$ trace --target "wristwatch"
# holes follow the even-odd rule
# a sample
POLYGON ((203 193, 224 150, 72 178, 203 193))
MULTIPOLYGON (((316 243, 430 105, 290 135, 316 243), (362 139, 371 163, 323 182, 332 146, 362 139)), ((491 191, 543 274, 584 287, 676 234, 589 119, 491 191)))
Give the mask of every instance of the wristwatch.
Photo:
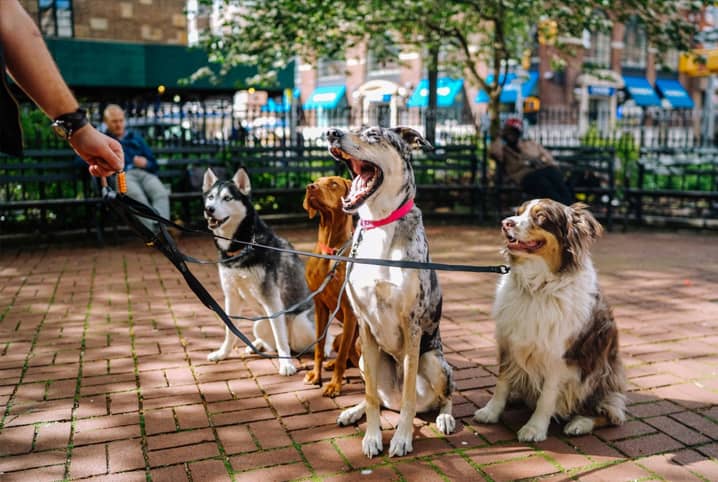
POLYGON ((89 123, 84 109, 79 108, 74 112, 68 113, 58 116, 51 125, 55 133, 61 138, 66 140, 70 140, 71 136, 79 129, 89 123))

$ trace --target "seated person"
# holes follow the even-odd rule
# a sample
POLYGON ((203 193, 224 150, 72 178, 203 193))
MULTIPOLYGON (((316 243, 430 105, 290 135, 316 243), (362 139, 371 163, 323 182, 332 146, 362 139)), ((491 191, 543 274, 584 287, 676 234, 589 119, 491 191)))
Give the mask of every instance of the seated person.
POLYGON ((531 140, 522 139, 523 127, 522 121, 517 118, 509 118, 502 129, 500 137, 492 142, 490 148, 490 154, 502 167, 507 176, 532 198, 549 198, 567 205, 573 204, 573 196, 565 182, 562 174, 557 164, 550 153, 539 144, 531 140))
MULTIPOLYGON (((170 214, 169 191, 155 174, 158 168, 155 158, 150 148, 139 133, 125 129, 125 115, 123 109, 115 104, 110 104, 105 108, 103 117, 107 128, 107 134, 119 141, 124 152, 127 187, 127 195, 138 201, 151 206, 164 218, 169 219, 170 214)), ((158 223, 145 218, 140 219, 147 227, 155 232, 159 231, 158 223)))

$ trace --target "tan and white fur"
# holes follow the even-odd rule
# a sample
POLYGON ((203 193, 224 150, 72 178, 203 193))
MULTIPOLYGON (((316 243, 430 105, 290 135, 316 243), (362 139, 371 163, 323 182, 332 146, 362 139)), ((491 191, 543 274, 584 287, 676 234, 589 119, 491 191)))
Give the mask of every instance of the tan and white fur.
MULTIPOLYGON (((215 242, 220 256, 219 275, 225 298, 225 311, 231 316, 240 315, 247 299, 256 301, 267 316, 279 312, 308 298, 309 292, 304 275, 304 266, 297 255, 268 249, 256 249, 243 243, 250 242, 285 249, 293 247, 288 241, 278 236, 267 226, 254 209, 250 198, 251 184, 246 169, 240 168, 231 181, 219 180, 210 168, 205 172, 203 184, 204 214, 210 229, 216 237, 215 242)), ((259 351, 275 351, 279 356, 279 375, 291 375, 297 372, 291 358, 291 351, 297 352, 310 346, 314 341, 314 306, 309 300, 298 313, 281 315, 273 318, 255 321, 253 326, 254 344, 259 351)), ((236 336, 226 327, 224 341, 219 349, 207 355, 209 361, 219 361, 229 356, 236 342, 236 336)), ((246 352, 252 353, 251 347, 247 347, 246 352)), ((326 346, 331 347, 331 339, 326 346)))
MULTIPOLYGON (((438 410, 436 425, 443 434, 451 433, 455 427, 451 399, 453 389, 452 372, 443 355, 439 331, 442 298, 435 271, 417 270, 354 263, 348 267, 348 295, 359 322, 362 353, 360 365, 365 382, 365 399, 357 405, 342 412, 337 420, 340 425, 354 424, 366 413, 367 424, 362 443, 363 453, 370 458, 381 453, 383 447, 380 423, 380 405, 400 412, 398 424, 389 446, 389 456, 403 456, 413 450, 413 420, 416 413, 438 410)), ((354 235, 354 253, 355 257, 428 262, 430 258, 420 210, 415 205, 404 217, 371 230, 360 226, 363 220, 383 220, 415 195, 411 149, 429 146, 417 131, 407 128, 384 129, 377 126, 347 132, 331 128, 327 133, 331 155, 345 162, 355 177, 350 192, 344 199, 344 211, 359 213, 360 223, 354 235)))
POLYGON ((618 425, 625 420, 625 377, 618 349, 618 331, 610 309, 602 295, 589 250, 591 244, 602 232, 602 227, 580 202, 569 207, 549 199, 529 200, 519 208, 516 215, 502 220, 502 230, 506 244, 504 251, 510 263, 511 272, 499 280, 493 311, 499 355, 499 374, 493 397, 485 406, 474 413, 475 420, 484 423, 497 423, 510 396, 523 401, 534 410, 529 420, 518 432, 518 439, 523 442, 537 442, 545 440, 551 419, 555 417, 568 421, 563 432, 572 436, 590 433, 595 427, 608 423, 618 425))

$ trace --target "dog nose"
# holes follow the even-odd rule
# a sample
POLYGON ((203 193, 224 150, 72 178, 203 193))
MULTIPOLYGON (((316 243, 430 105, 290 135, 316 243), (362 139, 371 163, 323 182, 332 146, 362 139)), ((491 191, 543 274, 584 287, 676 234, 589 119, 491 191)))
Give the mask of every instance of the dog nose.
POLYGON ((318 189, 318 186, 314 183, 307 185, 307 189, 313 191, 318 189))
POLYGON ((216 209, 212 206, 209 206, 204 209, 210 214, 213 214, 215 210, 216 209))
POLYGON ((516 226, 516 224, 514 220, 510 218, 507 218, 502 221, 502 225, 503 229, 507 229, 512 228, 516 226))
POLYGON ((328 140, 332 141, 340 138, 344 136, 344 132, 339 129, 335 128, 331 128, 326 131, 326 136, 328 140))

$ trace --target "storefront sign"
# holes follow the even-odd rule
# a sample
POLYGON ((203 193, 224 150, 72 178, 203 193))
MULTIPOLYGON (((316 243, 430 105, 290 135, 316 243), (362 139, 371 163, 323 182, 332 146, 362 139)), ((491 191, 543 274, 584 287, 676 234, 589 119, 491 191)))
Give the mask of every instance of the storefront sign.
POLYGON ((610 97, 615 94, 615 88, 607 86, 588 86, 588 91, 589 95, 593 96, 610 97))

